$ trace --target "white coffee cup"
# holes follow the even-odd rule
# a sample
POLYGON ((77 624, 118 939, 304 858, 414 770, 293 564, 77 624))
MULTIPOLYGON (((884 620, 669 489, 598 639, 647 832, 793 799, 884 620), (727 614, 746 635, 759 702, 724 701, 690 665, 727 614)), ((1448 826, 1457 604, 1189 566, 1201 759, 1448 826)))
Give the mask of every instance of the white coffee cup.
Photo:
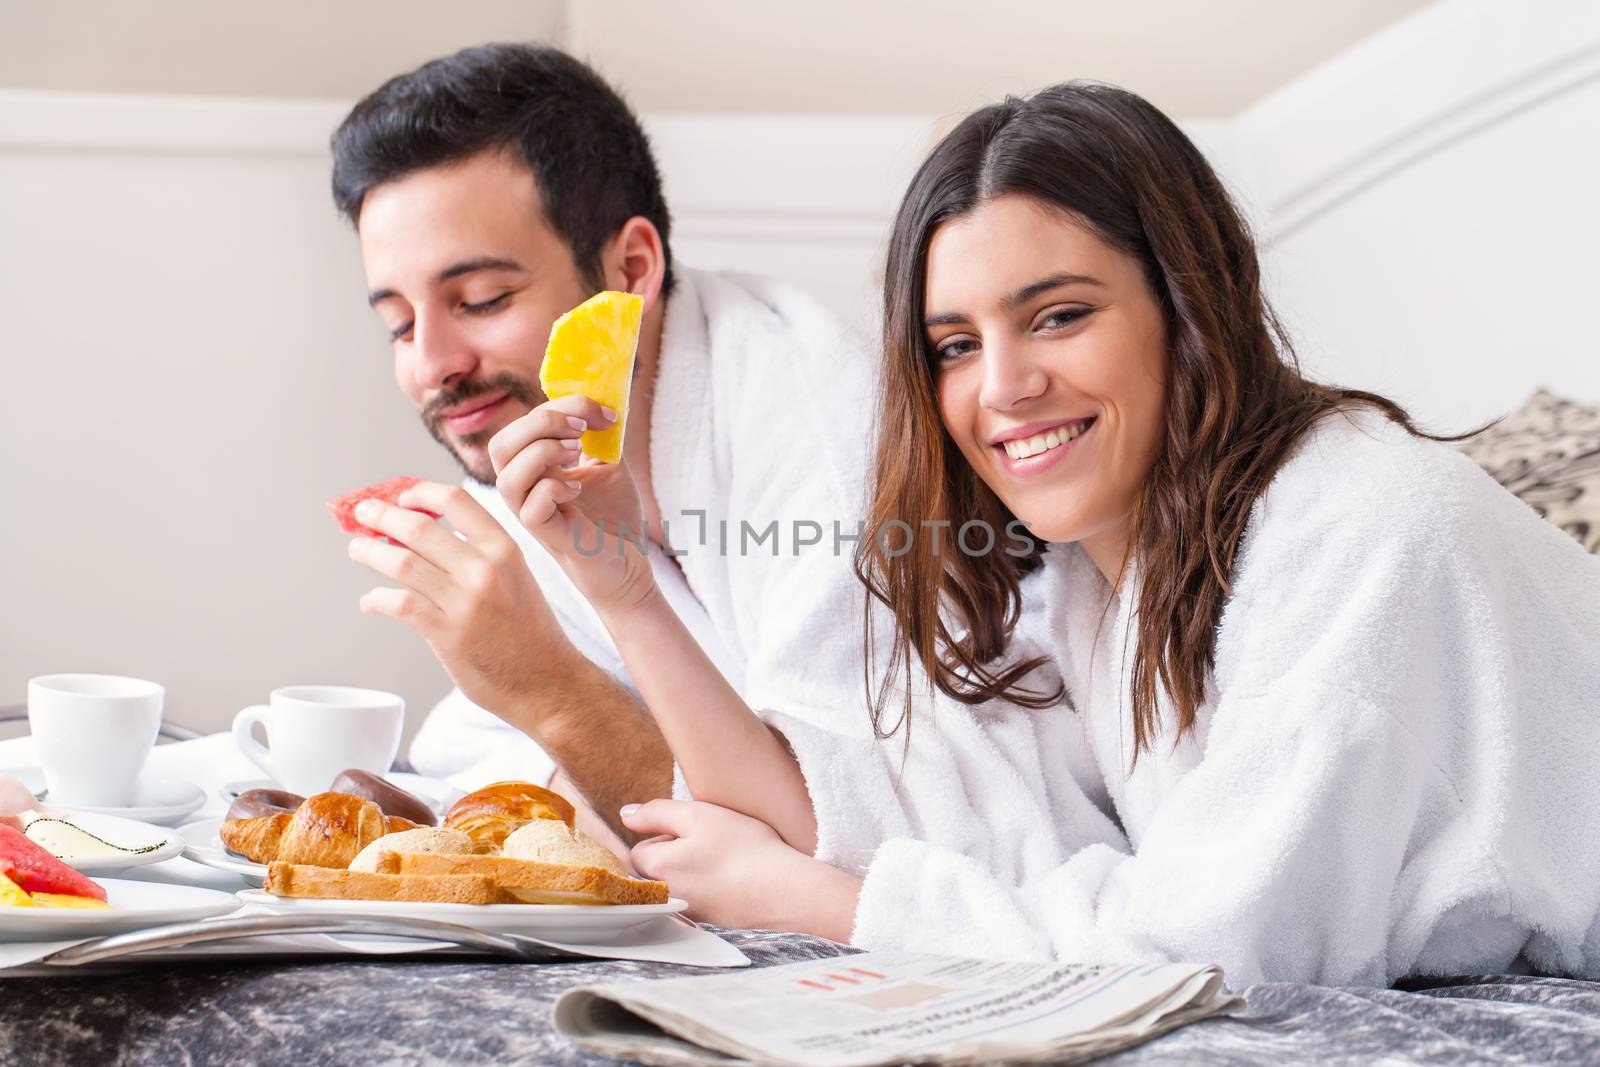
POLYGON ((305 796, 325 791, 339 772, 353 768, 381 775, 389 770, 399 749, 404 719, 404 701, 400 696, 375 690, 341 686, 299 685, 274 689, 267 705, 250 706, 237 713, 231 729, 237 746, 249 759, 288 790, 305 796), (256 740, 251 730, 259 722, 268 736, 266 747, 256 740))
POLYGON ((133 802, 139 775, 161 729, 164 688, 156 683, 128 677, 93 674, 54 674, 32 678, 28 685, 28 713, 35 754, 44 774, 48 802, 64 806, 125 807, 133 802))

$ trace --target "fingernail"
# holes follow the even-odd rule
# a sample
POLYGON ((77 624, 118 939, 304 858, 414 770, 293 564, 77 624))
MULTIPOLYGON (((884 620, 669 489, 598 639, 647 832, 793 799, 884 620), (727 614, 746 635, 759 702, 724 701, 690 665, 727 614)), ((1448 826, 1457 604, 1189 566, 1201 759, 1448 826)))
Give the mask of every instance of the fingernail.
POLYGON ((616 411, 609 407, 602 406, 600 409, 602 414, 608 421, 613 422, 616 420, 616 411))
POLYGON ((587 430, 587 423, 583 418, 569 416, 567 420, 571 428, 581 432, 587 430))
POLYGON ((565 480, 564 483, 569 489, 577 490, 581 488, 581 482, 574 480, 565 480))
POLYGON ((361 541, 365 539, 360 537, 351 539, 348 546, 348 554, 353 557, 357 556, 361 549, 361 541))
POLYGON ((374 516, 377 512, 377 505, 370 499, 359 502, 355 509, 355 514, 357 518, 369 518, 374 516))
POLYGON ((566 439, 561 439, 561 447, 571 450, 577 450, 581 448, 581 438, 568 438, 566 439))
POLYGON ((625 820, 631 818, 638 810, 641 805, 634 803, 621 806, 619 813, 621 818, 625 820))

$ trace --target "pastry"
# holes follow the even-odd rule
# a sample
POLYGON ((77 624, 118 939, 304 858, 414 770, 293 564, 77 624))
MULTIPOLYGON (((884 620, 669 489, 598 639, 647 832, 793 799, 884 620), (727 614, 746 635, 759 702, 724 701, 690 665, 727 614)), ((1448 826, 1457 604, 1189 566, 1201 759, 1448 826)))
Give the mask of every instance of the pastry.
POLYGON ((230 806, 226 818, 230 820, 260 818, 282 813, 293 813, 306 798, 298 794, 276 789, 254 789, 239 794, 230 806))
POLYGON ((420 826, 435 826, 438 821, 437 814, 426 802, 380 777, 358 769, 349 769, 342 772, 332 783, 330 791, 354 795, 374 801, 386 815, 400 817, 420 826))
POLYGON ((378 852, 415 853, 473 854, 478 850, 471 838, 462 831, 432 826, 407 830, 382 836, 368 844, 349 864, 349 870, 375 872, 378 852))
POLYGON ((618 857, 580 830, 553 820, 535 820, 520 827, 507 836, 502 845, 501 854, 512 859, 548 864, 598 867, 626 877, 627 873, 618 857))
POLYGON ((554 792, 526 782, 501 782, 492 784, 468 794, 456 802, 445 815, 444 826, 465 832, 480 844, 500 846, 510 833, 526 823, 539 819, 558 820, 571 827, 576 813, 571 804, 554 792))
POLYGON ((227 848, 257 863, 285 862, 345 869, 364 847, 385 834, 414 828, 415 824, 397 817, 385 817, 375 802, 347 794, 329 792, 309 796, 292 814, 282 813, 261 818, 224 821, 218 833, 227 848))

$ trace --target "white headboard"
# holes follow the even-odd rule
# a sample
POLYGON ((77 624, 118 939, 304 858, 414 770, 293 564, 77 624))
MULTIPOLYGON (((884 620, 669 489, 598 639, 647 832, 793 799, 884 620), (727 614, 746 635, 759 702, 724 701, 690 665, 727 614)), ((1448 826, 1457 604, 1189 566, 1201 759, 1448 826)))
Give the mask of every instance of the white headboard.
POLYGON ((1453 0, 1426 9, 1315 69, 1218 130, 1222 167, 1250 205, 1266 249, 1269 290, 1297 337, 1303 365, 1316 378, 1389 393, 1435 428, 1467 429, 1468 423, 1501 413, 1541 385, 1581 399, 1600 402, 1600 343, 1594 324, 1600 297, 1600 5, 1588 0, 1453 0))

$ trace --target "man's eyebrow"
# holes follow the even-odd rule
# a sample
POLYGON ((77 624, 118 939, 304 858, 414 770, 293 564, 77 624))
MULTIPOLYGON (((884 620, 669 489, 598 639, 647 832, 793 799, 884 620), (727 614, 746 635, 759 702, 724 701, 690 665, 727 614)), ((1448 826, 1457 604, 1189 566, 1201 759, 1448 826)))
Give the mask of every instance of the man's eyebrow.
MULTIPOLYGON (((436 285, 464 275, 485 270, 524 271, 523 265, 515 261, 499 257, 483 256, 466 260, 450 265, 437 273, 433 281, 436 285)), ((400 295, 394 289, 379 289, 370 292, 368 298, 369 306, 373 306, 384 300, 396 297, 400 295)))
MULTIPOLYGON (((1104 283, 1090 276, 1062 272, 1051 275, 1024 286, 1005 297, 1002 302, 1005 307, 1014 308, 1049 290, 1069 285, 1079 284, 1103 287, 1104 283)), ((960 313, 943 313, 927 316, 924 321, 926 327, 946 325, 960 325, 968 322, 967 316, 960 313)))

